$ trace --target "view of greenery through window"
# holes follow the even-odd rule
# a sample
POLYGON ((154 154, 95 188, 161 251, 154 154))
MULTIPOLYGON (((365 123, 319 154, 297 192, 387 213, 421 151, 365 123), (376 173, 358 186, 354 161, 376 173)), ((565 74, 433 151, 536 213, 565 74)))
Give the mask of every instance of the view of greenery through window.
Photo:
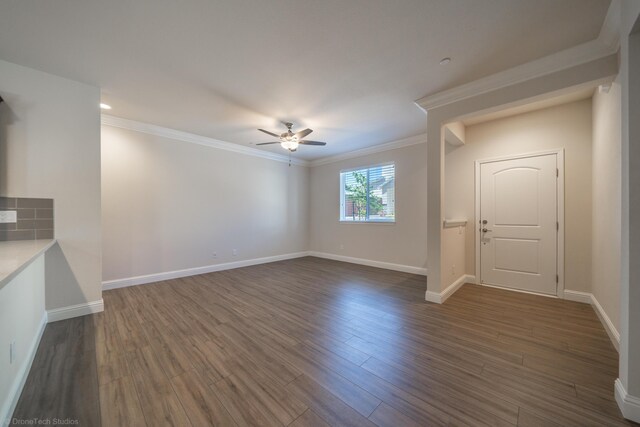
POLYGON ((382 221, 393 222, 395 218, 395 170, 394 165, 386 165, 350 171, 341 173, 341 221, 382 221))

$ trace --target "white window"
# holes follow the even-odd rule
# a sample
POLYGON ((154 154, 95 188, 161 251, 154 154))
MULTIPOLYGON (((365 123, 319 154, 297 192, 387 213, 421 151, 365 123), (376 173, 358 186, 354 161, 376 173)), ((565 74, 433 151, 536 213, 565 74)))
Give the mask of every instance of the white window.
POLYGON ((385 164, 351 170, 341 171, 340 176, 340 221, 351 222, 395 222, 395 164, 385 164))

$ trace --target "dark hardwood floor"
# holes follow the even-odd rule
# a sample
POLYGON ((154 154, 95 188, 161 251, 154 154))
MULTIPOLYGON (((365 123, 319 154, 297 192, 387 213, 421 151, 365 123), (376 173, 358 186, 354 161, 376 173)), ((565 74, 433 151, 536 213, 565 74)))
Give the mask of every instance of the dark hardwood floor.
POLYGON ((617 354, 590 305, 470 285, 465 285, 442 306, 424 302, 425 278, 418 276, 309 257, 104 292, 105 313, 48 324, 14 417, 21 419, 77 419, 82 426, 235 426, 429 426, 434 425, 503 426, 627 426, 614 402, 613 385, 618 369, 617 354))

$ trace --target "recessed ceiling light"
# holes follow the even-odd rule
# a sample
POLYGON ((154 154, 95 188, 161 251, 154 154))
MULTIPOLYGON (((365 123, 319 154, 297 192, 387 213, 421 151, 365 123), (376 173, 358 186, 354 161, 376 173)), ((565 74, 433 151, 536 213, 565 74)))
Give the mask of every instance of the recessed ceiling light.
POLYGON ((446 65, 450 63, 451 62, 451 58, 447 57, 446 57, 442 59, 441 58, 440 65, 446 65))
POLYGON ((111 110, 112 107, 109 105, 104 103, 100 103, 99 105, 101 109, 106 110, 111 110))

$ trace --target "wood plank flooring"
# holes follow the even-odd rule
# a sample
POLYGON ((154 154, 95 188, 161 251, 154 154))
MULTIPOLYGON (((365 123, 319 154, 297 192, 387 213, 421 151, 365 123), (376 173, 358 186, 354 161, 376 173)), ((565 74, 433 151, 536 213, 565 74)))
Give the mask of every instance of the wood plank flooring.
POLYGON ((21 419, 71 419, 87 426, 339 426, 615 426, 632 425, 623 419, 614 401, 613 386, 618 367, 617 355, 597 317, 589 305, 466 284, 442 306, 424 302, 425 277, 308 257, 104 292, 105 313, 48 324, 14 417, 21 419))

